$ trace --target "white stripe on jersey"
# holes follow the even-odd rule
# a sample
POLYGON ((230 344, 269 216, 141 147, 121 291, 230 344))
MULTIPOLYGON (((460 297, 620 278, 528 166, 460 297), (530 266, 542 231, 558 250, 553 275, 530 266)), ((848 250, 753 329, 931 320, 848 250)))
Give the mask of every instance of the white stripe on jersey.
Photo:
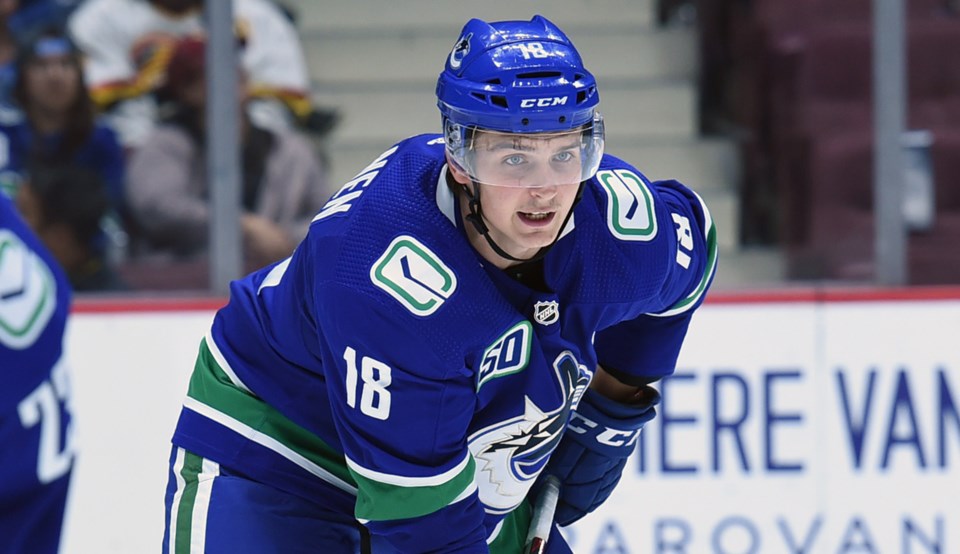
POLYGON ((455 478, 464 470, 471 459, 471 454, 468 452, 460 463, 443 473, 434 476, 418 477, 410 477, 378 472, 361 466, 356 462, 345 456, 347 465, 355 472, 367 479, 396 486, 405 487, 421 487, 442 485, 455 478))
POLYGON ((191 516, 191 553, 204 554, 205 546, 207 517, 213 485, 220 473, 219 464, 213 461, 203 458, 202 463, 202 470, 198 476, 197 491, 191 516))
POLYGON ((241 381, 223 355, 212 336, 212 328, 209 328, 205 336, 205 341, 208 348, 219 366, 227 375, 235 386, 254 396, 248 387, 241 381))
POLYGON ((230 429, 251 441, 267 448, 328 483, 340 489, 353 495, 357 494, 356 488, 270 436, 258 431, 222 412, 188 396, 184 401, 183 406, 230 429))
POLYGON ((170 519, 167 524, 169 528, 169 537, 168 552, 172 554, 176 552, 176 540, 177 528, 176 524, 183 493, 185 486, 185 481, 181 474, 183 468, 185 456, 185 449, 177 447, 176 455, 172 470, 176 481, 176 490, 171 505, 171 512, 170 519))

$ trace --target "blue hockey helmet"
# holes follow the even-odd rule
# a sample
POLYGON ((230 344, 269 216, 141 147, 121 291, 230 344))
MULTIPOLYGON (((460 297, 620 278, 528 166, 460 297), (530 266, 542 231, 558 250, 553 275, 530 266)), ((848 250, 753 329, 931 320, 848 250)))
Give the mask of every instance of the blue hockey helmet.
POLYGON ((456 163, 477 179, 470 162, 471 139, 474 130, 508 133, 537 134, 582 133, 581 165, 583 181, 596 172, 603 150, 603 121, 597 109, 599 101, 595 77, 583 67, 581 56, 562 30, 539 14, 529 21, 506 21, 489 23, 473 18, 464 27, 447 60, 436 89, 447 148, 456 163))
POLYGON ((530 133, 568 130, 591 122, 599 100, 595 78, 584 68, 580 54, 562 31, 544 17, 537 15, 530 21, 510 21, 489 23, 473 18, 464 27, 448 58, 437 84, 438 105, 443 116, 456 123, 512 133, 530 133))

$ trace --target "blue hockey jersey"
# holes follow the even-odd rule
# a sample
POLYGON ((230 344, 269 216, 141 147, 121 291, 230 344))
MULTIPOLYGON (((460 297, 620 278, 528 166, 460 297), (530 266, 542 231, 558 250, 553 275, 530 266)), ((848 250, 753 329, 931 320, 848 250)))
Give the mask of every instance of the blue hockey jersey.
POLYGON ((708 210, 696 194, 675 181, 651 183, 632 166, 606 155, 559 239, 543 260, 546 291, 531 289, 483 259, 467 241, 454 192, 447 186, 443 139, 434 134, 409 138, 388 150, 337 193, 319 213, 292 257, 231 284, 231 302, 219 311, 201 349, 173 443, 264 482, 357 518, 403 551, 416 552, 445 548, 460 552, 488 543, 491 550, 516 551, 525 536, 529 510, 524 497, 548 460, 598 363, 625 382, 647 383, 672 372, 693 310, 701 303, 716 268, 715 232, 708 210))
POLYGON ((53 553, 58 552, 63 518, 73 462, 74 445, 71 406, 70 372, 63 355, 64 330, 70 307, 71 291, 67 279, 50 254, 22 220, 8 197, 0 192, 0 374, 4 378, 0 391, 0 538, 0 550, 10 552, 53 553))
POLYGON ((14 411, 18 403, 41 383, 49 378, 52 369, 61 358, 63 334, 70 306, 71 290, 65 276, 51 255, 27 226, 8 197, 0 192, 0 368, 3 372, 4 386, 0 388, 0 412, 7 413, 14 411))

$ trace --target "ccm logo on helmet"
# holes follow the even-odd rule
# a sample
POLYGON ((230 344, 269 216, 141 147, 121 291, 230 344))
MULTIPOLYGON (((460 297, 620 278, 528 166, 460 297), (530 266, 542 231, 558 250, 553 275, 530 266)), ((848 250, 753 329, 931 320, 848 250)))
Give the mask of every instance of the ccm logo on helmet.
POLYGON ((520 103, 521 108, 531 108, 536 107, 540 108, 558 106, 566 104, 568 97, 567 95, 562 97, 542 98, 534 98, 522 99, 520 103))

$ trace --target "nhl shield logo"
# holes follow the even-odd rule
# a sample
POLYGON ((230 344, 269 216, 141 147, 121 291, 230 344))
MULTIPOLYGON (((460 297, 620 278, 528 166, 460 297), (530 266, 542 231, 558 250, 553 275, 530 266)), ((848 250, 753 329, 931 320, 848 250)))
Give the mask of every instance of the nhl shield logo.
POLYGON ((559 315, 559 307, 557 301, 537 301, 534 306, 534 318, 536 322, 542 325, 549 325, 558 321, 559 315))

